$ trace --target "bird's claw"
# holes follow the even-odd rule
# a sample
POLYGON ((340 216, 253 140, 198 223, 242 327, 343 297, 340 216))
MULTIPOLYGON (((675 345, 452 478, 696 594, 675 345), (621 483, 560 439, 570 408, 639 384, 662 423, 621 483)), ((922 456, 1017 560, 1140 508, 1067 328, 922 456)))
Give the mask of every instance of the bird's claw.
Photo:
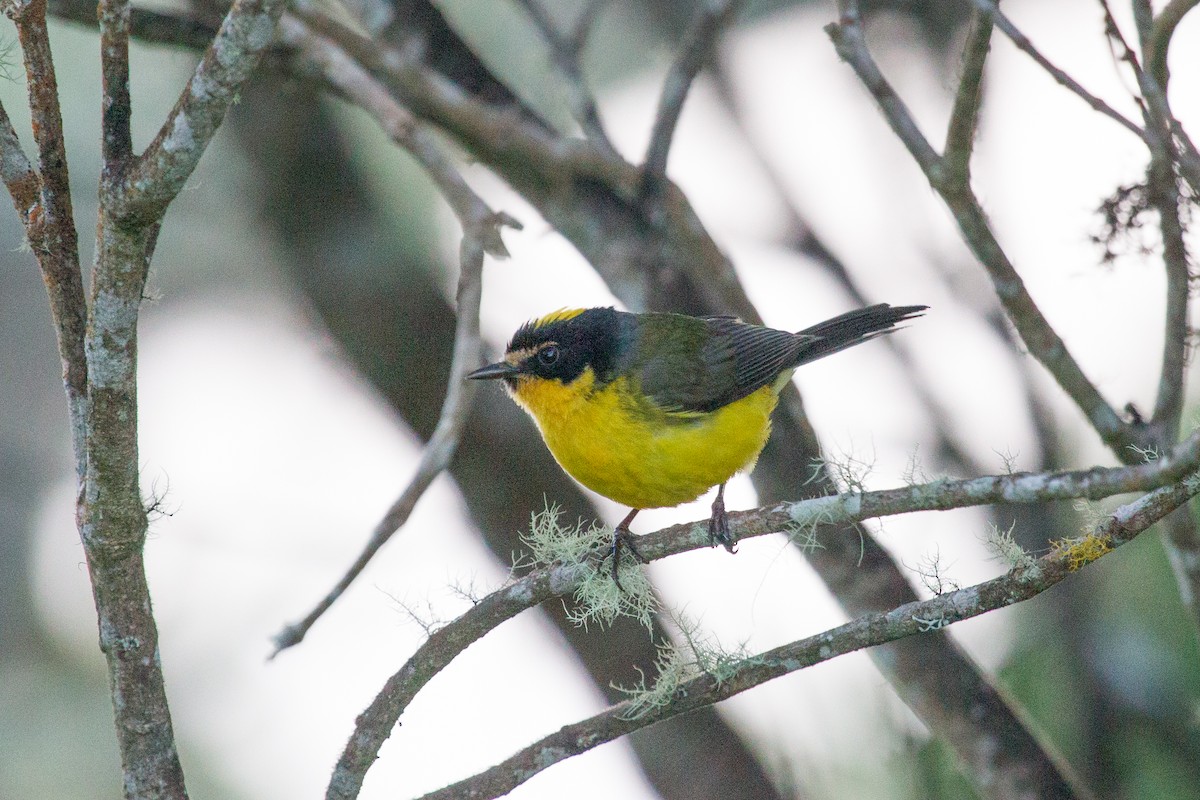
POLYGON ((728 518, 723 500, 722 493, 718 494, 712 505, 712 514, 710 518, 708 528, 711 546, 722 545, 730 553, 736 553, 736 543, 730 531, 728 518))
POLYGON ((639 551, 634 543, 635 538, 629 528, 617 527, 614 532, 611 546, 604 558, 612 558, 611 572, 614 583, 619 591, 624 591, 618 577, 621 553, 622 548, 628 550, 633 556, 637 562, 644 564, 649 562, 639 551))

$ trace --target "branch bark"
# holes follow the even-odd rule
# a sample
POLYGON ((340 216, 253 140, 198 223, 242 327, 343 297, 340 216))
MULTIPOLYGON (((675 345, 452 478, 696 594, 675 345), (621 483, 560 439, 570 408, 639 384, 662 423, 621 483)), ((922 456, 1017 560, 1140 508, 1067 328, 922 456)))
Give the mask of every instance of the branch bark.
MULTIPOLYGON (((770 533, 856 521, 883 515, 977 505, 986 501, 1036 502, 1057 497, 1106 495, 1175 475, 1177 470, 1187 470, 1184 480, 1156 489, 1111 514, 1082 540, 1066 540, 1040 560, 1027 557, 999 578, 925 601, 908 603, 886 613, 871 613, 830 631, 741 661, 720 678, 705 674, 680 684, 662 703, 645 708, 627 700, 588 720, 569 726, 485 773, 426 796, 423 800, 464 796, 496 798, 547 766, 659 720, 714 703, 773 678, 848 652, 943 628, 955 622, 1027 599, 1058 583, 1074 571, 1127 542, 1200 491, 1200 478, 1192 472, 1200 453, 1200 432, 1166 465, 1015 476, 994 476, 967 481, 944 481, 882 492, 848 493, 731 514, 730 524, 736 540, 770 533)), ((465 648, 507 619, 552 597, 572 593, 596 566, 585 563, 546 567, 483 598, 466 613, 433 634, 389 681, 359 718, 327 791, 327 800, 351 800, 357 796, 363 778, 406 707, 419 691, 465 648)), ((705 520, 650 533, 639 540, 639 550, 648 561, 711 545, 705 520)), ((1012 784, 1000 796, 1029 797, 1073 796, 1066 786, 1021 785, 1029 776, 1019 767, 1000 774, 1012 784)))
POLYGON ((38 160, 36 171, 24 156, 8 116, 0 111, 0 169, 45 277, 62 360, 80 488, 76 512, 96 605, 100 647, 106 656, 126 798, 187 798, 184 777, 175 746, 142 555, 148 524, 138 479, 136 354, 138 314, 146 275, 165 208, 195 165, 243 78, 252 70, 271 36, 283 0, 269 0, 264 6, 242 1, 230 10, 225 25, 177 107, 169 136, 162 136, 140 160, 144 168, 127 191, 121 185, 131 161, 129 70, 130 9, 127 0, 102 0, 99 11, 103 93, 101 200, 89 301, 85 301, 71 203, 58 91, 47 32, 45 0, 9 4, 6 9, 16 24, 24 56, 38 160), (131 198, 155 197, 151 208, 128 209, 131 198), (199 134, 187 126, 200 116, 208 127, 199 134))

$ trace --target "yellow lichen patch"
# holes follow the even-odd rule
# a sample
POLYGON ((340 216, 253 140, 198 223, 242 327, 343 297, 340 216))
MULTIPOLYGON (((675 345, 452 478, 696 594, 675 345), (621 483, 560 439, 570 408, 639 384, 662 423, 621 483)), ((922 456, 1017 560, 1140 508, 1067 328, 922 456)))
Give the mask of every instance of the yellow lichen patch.
POLYGON ((1111 537, 1106 534, 1099 536, 1090 534, 1083 537, 1057 540, 1051 542, 1054 549, 1064 560, 1069 571, 1074 572, 1099 558, 1113 549, 1111 537))

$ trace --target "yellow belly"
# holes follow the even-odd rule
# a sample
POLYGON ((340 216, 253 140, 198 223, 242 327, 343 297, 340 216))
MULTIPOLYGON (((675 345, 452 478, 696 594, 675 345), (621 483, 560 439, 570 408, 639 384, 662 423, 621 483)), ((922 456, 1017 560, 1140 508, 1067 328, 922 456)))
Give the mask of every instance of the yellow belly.
POLYGON ((635 508, 674 506, 694 499, 713 486, 724 482, 742 469, 752 468, 770 434, 770 415, 778 400, 774 387, 767 386, 738 401, 710 413, 679 414, 656 411, 628 399, 623 378, 594 391, 594 376, 589 368, 569 386, 553 380, 522 378, 512 393, 515 400, 535 419, 550 451, 565 471, 585 486, 621 504, 635 508))

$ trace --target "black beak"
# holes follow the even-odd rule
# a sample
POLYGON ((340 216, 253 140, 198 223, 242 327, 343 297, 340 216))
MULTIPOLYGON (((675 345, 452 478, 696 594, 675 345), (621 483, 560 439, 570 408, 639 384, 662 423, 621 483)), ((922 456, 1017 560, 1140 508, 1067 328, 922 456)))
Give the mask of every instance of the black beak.
POLYGON ((469 379, 481 380, 486 379, 498 379, 518 374, 520 371, 518 367, 503 361, 488 365, 469 373, 465 377, 469 379))

